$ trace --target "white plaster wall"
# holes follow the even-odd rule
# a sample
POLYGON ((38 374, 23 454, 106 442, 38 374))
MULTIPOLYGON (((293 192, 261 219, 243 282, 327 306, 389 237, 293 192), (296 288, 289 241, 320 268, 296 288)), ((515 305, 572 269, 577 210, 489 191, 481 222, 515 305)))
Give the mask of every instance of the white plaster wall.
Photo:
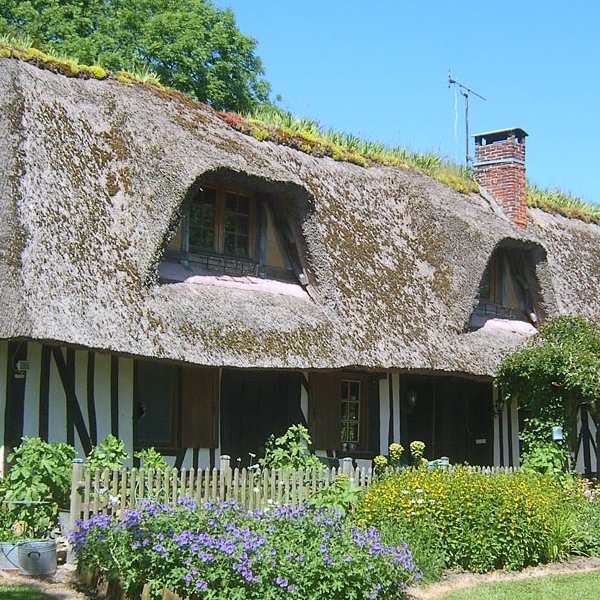
POLYGON ((520 466, 520 455, 519 432, 518 405, 517 399, 513 399, 510 408, 510 416, 512 423, 512 438, 510 441, 512 445, 513 453, 513 462, 511 466, 516 467, 520 466))
MULTIPOLYGON (((119 411, 118 415, 119 425, 119 437, 125 444, 125 448, 129 455, 133 456, 133 417, 134 363, 133 359, 125 358, 120 358, 118 362, 119 368, 118 387, 119 411)), ((110 407, 110 395, 108 402, 110 407)))
MULTIPOLYGON (((301 406, 301 410, 305 420, 308 424, 309 414, 309 395, 307 387, 301 384, 301 396, 300 400, 301 406)), ((304 372, 303 376, 307 382, 309 380, 309 376, 308 372, 304 372)))
POLYGON ((40 344, 28 343, 27 359, 30 363, 30 369, 26 372, 25 379, 25 411, 24 418, 23 435, 27 437, 39 437, 39 402, 40 380, 41 372, 40 365, 41 351, 42 347, 40 344))
MULTIPOLYGON (((110 384, 111 362, 111 356, 108 354, 95 353, 95 358, 94 373, 95 371, 94 391, 96 411, 98 442, 104 439, 111 433, 110 414, 110 384)), ((131 429, 132 424, 128 425, 131 429)))
POLYGON ((380 413, 380 432, 379 453, 383 454, 387 454, 388 445, 388 436, 390 416, 389 403, 389 381, 387 377, 379 380, 379 391, 380 413))
MULTIPOLYGON (((393 398, 393 442, 400 442, 400 375, 397 373, 392 374, 393 398)), ((388 450, 388 446, 386 446, 384 454, 387 454, 388 450)))
MULTIPOLYGON (((502 440, 500 440, 500 423, 502 419, 502 414, 494 414, 493 434, 494 438, 493 443, 494 443, 493 452, 493 466, 501 466, 500 455, 501 446, 502 440)), ((496 401, 497 403, 499 392, 495 386, 492 391, 493 395, 493 406, 496 406, 496 401)), ((504 406, 503 411, 504 413, 504 406)))
MULTIPOLYGON (((66 441, 66 397, 63 386, 54 358, 52 357, 50 361, 49 401, 49 441, 66 441)), ((81 448, 75 447, 78 452, 78 456, 82 457, 81 448)), ((60 348, 64 358, 65 356, 65 350, 60 348)), ((35 368, 40 368, 38 364, 35 368)))

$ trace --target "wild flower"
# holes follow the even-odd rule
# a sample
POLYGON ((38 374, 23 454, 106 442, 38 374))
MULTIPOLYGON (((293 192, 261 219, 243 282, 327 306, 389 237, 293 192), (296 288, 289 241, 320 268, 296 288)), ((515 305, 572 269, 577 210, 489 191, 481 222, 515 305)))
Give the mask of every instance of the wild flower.
POLYGON ((268 511, 256 510, 248 512, 235 503, 209 503, 198 507, 187 501, 175 507, 146 504, 123 514, 121 518, 102 515, 81 523, 79 529, 71 537, 81 567, 99 569, 100 575, 109 580, 122 576, 126 593, 139 591, 141 583, 148 583, 151 598, 158 598, 164 586, 184 597, 204 598, 223 597, 243 597, 250 600, 267 598, 280 599, 294 597, 315 600, 365 596, 365 589, 373 593, 372 598, 396 598, 398 589, 418 578, 419 574, 407 546, 389 547, 383 544, 376 529, 356 527, 342 517, 342 512, 329 508, 279 506, 268 511))

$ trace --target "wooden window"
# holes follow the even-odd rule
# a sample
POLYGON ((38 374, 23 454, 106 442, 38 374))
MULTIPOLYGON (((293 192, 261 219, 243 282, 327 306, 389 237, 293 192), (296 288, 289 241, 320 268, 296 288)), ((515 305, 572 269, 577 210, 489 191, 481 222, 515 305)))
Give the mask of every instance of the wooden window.
POLYGON ((171 363, 137 361, 135 368, 135 386, 134 393, 136 416, 134 431, 136 445, 140 447, 153 446, 160 448, 211 448, 217 446, 218 384, 218 369, 186 366, 182 367, 171 363))
POLYGON ((360 417, 361 413, 361 381, 353 380, 342 380, 340 386, 341 412, 341 444, 352 444, 356 449, 361 441, 360 431, 361 421, 360 417))
POLYGON ((140 445, 162 447, 174 447, 178 445, 177 417, 179 386, 178 367, 169 363, 137 361, 135 372, 135 439, 140 445))
POLYGON ((187 215, 188 224, 187 251, 194 253, 214 253, 238 258, 253 259, 253 245, 255 214, 255 202, 253 197, 247 193, 221 188, 203 187, 191 201, 187 215))
POLYGON ((310 377, 309 416, 309 427, 314 449, 318 450, 345 451, 365 451, 369 450, 368 435, 368 377, 358 374, 327 373, 312 373, 310 377))

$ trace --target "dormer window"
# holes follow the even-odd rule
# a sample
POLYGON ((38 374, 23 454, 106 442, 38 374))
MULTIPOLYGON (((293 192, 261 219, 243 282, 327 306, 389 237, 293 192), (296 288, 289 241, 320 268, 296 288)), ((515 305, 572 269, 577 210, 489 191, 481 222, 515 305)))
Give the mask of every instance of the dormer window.
POLYGON ((503 327, 513 330, 517 327, 520 333, 535 333, 541 317, 541 300, 538 281, 535 271, 535 251, 521 247, 504 246, 496 249, 490 258, 480 281, 477 305, 470 319, 469 328, 473 330, 483 327, 498 327, 504 321, 503 327), (511 321, 512 325, 505 323, 511 321))
POLYGON ((254 199, 251 195, 232 190, 204 187, 193 197, 186 212, 185 218, 187 223, 187 240, 182 241, 187 243, 187 251, 194 253, 207 252, 251 259, 254 253, 252 244, 255 218, 254 199))
MULTIPOLYGON (((301 224, 307 209, 307 202, 297 192, 281 185, 251 179, 229 171, 218 175, 213 173, 194 183, 183 202, 180 211, 181 219, 167 246, 159 271, 161 282, 166 284, 182 282, 220 284, 257 284, 252 289, 257 289, 272 280, 303 287, 309 283, 304 267, 306 251, 301 224)), ((298 290, 285 288, 291 293, 298 290)))

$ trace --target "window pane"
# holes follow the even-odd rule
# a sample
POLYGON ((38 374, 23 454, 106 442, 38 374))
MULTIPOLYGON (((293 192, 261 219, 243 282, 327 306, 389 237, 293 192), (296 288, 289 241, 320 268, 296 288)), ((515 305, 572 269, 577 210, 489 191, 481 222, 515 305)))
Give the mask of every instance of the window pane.
POLYGON ((358 423, 354 423, 352 424, 348 424, 348 436, 347 441, 350 442, 357 442, 359 441, 358 432, 358 423))
POLYGON ((348 410, 348 419, 353 420, 358 420, 358 410, 359 406, 358 403, 349 403, 347 404, 348 410))
POLYGON ((341 384, 341 396, 342 400, 347 400, 348 398, 348 381, 342 381, 341 384))
POLYGON ((342 380, 340 387, 341 411, 341 443, 352 443, 356 444, 360 441, 359 437, 360 427, 360 398, 361 382, 352 380, 342 380))
POLYGON ((173 444, 173 418, 176 384, 177 369, 174 365, 150 362, 138 362, 136 370, 136 387, 135 391, 136 409, 136 420, 135 429, 137 442, 167 445, 173 444))
POLYGON ((225 231, 224 236, 224 253, 231 254, 237 256, 249 256, 249 238, 250 220, 249 216, 242 215, 235 212, 231 212, 228 205, 226 210, 224 227, 225 231))
POLYGON ((214 250, 216 241, 216 191, 212 189, 207 188, 194 199, 190 207, 189 238, 189 247, 190 251, 214 250))

